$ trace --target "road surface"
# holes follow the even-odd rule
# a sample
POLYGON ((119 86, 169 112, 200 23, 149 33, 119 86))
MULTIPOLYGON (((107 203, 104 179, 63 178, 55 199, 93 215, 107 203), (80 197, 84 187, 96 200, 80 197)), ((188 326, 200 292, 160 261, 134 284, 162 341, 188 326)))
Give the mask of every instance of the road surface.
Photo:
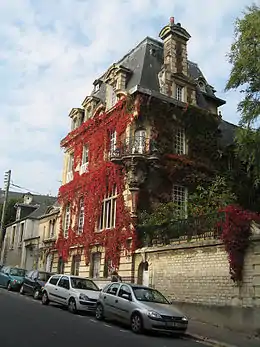
POLYGON ((32 346, 43 347, 49 346, 66 347, 86 346, 95 347, 113 346, 133 347, 203 347, 204 345, 195 341, 165 336, 143 335, 134 335, 128 328, 120 326, 110 322, 97 322, 93 316, 85 315, 74 315, 68 312, 67 310, 56 305, 43 306, 40 301, 36 301, 32 298, 28 296, 22 296, 18 293, 9 292, 4 289, 0 288, 0 347, 32 346))

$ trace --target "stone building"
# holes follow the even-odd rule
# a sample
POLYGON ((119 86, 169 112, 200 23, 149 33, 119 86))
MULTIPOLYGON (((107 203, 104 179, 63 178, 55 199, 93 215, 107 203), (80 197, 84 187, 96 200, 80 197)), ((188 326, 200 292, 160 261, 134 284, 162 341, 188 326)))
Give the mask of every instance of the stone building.
MULTIPOLYGON (((209 162, 208 146, 204 144, 204 148, 200 148, 198 141, 189 139, 190 129, 200 132, 200 127, 206 129, 208 136, 217 140, 212 144, 215 156, 224 148, 233 142, 235 126, 221 119, 218 108, 226 103, 215 95, 215 89, 208 82, 197 64, 188 59, 187 46, 191 36, 182 26, 171 18, 169 23, 159 33, 160 40, 147 37, 95 81, 92 93, 84 99, 81 108, 73 108, 69 115, 71 119, 71 128, 67 136, 60 142, 65 151, 62 184, 59 193, 61 208, 60 228, 54 256, 54 269, 102 280, 107 280, 112 269, 117 267, 124 280, 132 281, 137 280, 139 271, 139 281, 150 284, 149 270, 146 260, 136 256, 134 261, 133 252, 138 246, 135 228, 139 210, 146 208, 150 199, 159 200, 166 192, 184 213, 189 189, 179 180, 168 182, 162 176, 162 148, 169 120, 173 129, 170 140, 163 146, 168 146, 167 152, 173 155, 170 159, 178 163, 178 159, 201 157, 201 162, 209 162), (203 121, 196 123, 196 114, 201 114, 203 121), (163 114, 167 118, 158 121, 163 114), (191 124, 184 123, 191 118, 191 124)), ((204 165, 196 169, 203 178, 204 165)))
POLYGON ((39 254, 39 237, 40 239, 39 230, 40 218, 45 212, 49 205, 55 203, 56 198, 50 196, 36 195, 32 195, 31 193, 23 194, 23 202, 15 204, 16 212, 16 220, 12 223, 6 226, 6 231, 2 250, 1 259, 4 264, 21 267, 29 270, 38 266, 39 254))

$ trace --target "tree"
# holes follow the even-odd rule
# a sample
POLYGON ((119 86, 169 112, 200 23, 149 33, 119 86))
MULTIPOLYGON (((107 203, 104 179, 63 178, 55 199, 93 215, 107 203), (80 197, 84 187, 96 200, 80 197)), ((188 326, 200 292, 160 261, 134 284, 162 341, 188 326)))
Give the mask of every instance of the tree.
MULTIPOLYGON (((20 202, 20 199, 10 199, 7 204, 6 209, 5 221, 4 226, 15 221, 16 217, 16 211, 15 207, 14 207, 16 203, 20 202)), ((0 219, 2 215, 2 213, 3 205, 0 205, 0 219)))
POLYGON ((237 132, 236 140, 237 144, 237 152, 241 160, 247 164, 248 172, 254 179, 255 184, 259 184, 260 180, 260 91, 260 7, 254 4, 246 8, 243 18, 238 18, 235 23, 235 40, 231 47, 228 57, 232 67, 230 75, 226 87, 226 91, 234 89, 238 89, 242 95, 242 100, 238 105, 238 110, 241 115, 239 123, 240 127, 237 132))

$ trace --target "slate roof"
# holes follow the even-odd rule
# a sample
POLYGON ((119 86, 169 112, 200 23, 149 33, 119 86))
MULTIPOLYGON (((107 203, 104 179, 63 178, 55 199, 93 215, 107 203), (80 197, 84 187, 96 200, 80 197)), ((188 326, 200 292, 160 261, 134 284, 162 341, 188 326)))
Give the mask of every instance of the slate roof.
MULTIPOLYGON (((160 91, 158 75, 162 68, 163 64, 163 42, 147 37, 129 52, 120 60, 116 64, 128 68, 132 72, 126 86, 126 90, 129 92, 135 88, 141 88, 160 98, 166 98, 160 91)), ((219 106, 225 104, 225 101, 217 97, 214 89, 208 82, 197 64, 188 60, 188 72, 191 78, 195 81, 199 79, 205 81, 205 92, 201 91, 198 86, 196 90, 196 96, 198 105, 203 108, 208 108, 207 98, 214 99, 219 106)), ((219 129, 225 131, 221 140, 221 145, 225 146, 233 142, 234 136, 234 130, 236 127, 232 124, 222 120, 219 129)), ((93 91, 90 95, 97 97, 105 102, 106 85, 102 83, 98 91, 93 91)), ((105 74, 98 79, 103 81, 105 74)))

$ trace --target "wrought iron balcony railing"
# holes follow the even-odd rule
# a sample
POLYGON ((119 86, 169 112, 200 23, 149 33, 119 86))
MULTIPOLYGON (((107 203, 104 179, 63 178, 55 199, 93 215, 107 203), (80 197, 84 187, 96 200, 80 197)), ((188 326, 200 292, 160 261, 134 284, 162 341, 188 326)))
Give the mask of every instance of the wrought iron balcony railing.
POLYGON ((155 141, 149 138, 143 137, 142 136, 138 137, 134 136, 135 137, 130 137, 126 138, 119 144, 111 144, 110 153, 110 158, 120 158, 124 156, 139 155, 144 155, 142 156, 150 155, 157 152, 156 144, 155 141))

